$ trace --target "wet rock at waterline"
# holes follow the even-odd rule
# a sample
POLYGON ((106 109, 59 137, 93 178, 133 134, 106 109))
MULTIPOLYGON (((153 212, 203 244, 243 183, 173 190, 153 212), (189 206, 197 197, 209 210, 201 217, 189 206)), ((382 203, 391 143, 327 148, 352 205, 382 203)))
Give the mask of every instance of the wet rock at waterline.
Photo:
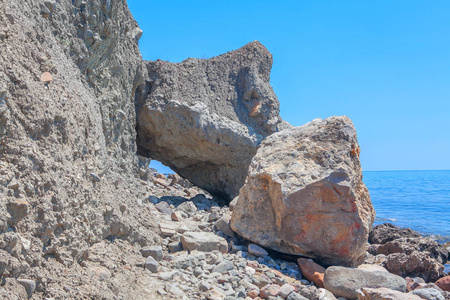
POLYGON ((337 264, 352 266, 362 263, 369 230, 373 223, 375 213, 371 203, 368 191, 363 182, 359 158, 359 148, 354 127, 348 117, 331 117, 324 120, 317 119, 300 127, 286 130, 272 135, 263 141, 249 168, 249 173, 233 211, 231 226, 238 234, 258 244, 284 253, 300 255, 319 259, 325 264, 337 264))

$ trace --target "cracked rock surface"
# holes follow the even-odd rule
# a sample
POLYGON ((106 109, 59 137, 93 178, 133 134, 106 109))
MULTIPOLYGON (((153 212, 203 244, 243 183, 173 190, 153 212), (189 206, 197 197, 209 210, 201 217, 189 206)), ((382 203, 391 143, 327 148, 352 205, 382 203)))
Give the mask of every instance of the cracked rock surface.
POLYGON ((146 62, 147 74, 145 81, 136 92, 138 148, 140 154, 159 160, 193 183, 215 195, 219 195, 232 199, 237 195, 244 182, 251 159, 256 152, 256 148, 265 137, 282 128, 291 126, 279 118, 279 102, 270 85, 270 73, 272 65, 272 56, 264 46, 255 41, 241 48, 210 59, 200 59, 190 58, 180 63, 172 63, 160 60, 146 62))

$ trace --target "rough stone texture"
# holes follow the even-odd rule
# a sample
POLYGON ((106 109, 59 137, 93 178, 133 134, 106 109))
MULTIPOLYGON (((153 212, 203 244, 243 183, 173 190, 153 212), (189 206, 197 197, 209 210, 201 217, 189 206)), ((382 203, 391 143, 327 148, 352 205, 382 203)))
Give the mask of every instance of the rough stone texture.
POLYGON ((373 243, 367 250, 374 255, 387 255, 386 260, 383 264, 388 271, 404 277, 408 276, 413 277, 418 276, 428 281, 434 281, 443 276, 444 276, 444 264, 447 260, 449 253, 447 248, 428 237, 421 236, 419 233, 408 228, 404 229, 389 223, 385 223, 374 227, 369 235, 369 242, 373 243))
POLYGON ((400 238, 418 238, 422 236, 419 233, 408 228, 401 228, 394 225, 390 223, 385 223, 373 227, 370 232, 368 241, 372 244, 384 244, 390 241, 400 238))
POLYGON ((228 245, 227 241, 223 238, 216 235, 212 233, 204 232, 185 232, 181 237, 181 242, 183 246, 183 249, 190 251, 196 250, 201 251, 210 251, 217 250, 223 253, 228 252, 228 245))
MULTIPOLYGON (((2 276, 17 278, 22 275, 36 282, 37 298, 112 298, 115 294, 105 287, 92 289, 90 294, 77 294, 80 289, 65 290, 62 282, 73 276, 80 286, 92 283, 80 274, 80 264, 88 259, 91 248, 105 240, 125 239, 132 244, 152 244, 159 240, 152 219, 144 215, 136 200, 141 198, 142 188, 138 180, 138 166, 136 141, 134 96, 136 87, 143 81, 141 59, 137 41, 141 32, 129 11, 124 0, 51 1, 25 0, 21 1, 0 1, 0 28, 3 33, 0 42, 0 237, 8 234, 14 238, 14 248, 7 243, 0 250, 9 259, 2 276), (44 72, 52 74, 52 81, 43 82, 39 79, 44 72)), ((133 282, 120 281, 114 286, 124 292, 142 290, 133 282)), ((15 293, 16 284, 6 284, 0 293, 15 293)))
POLYGON ((144 247, 140 250, 143 257, 144 256, 146 258, 150 256, 154 258, 155 260, 159 261, 163 259, 163 255, 162 248, 161 246, 146 246, 148 247, 144 247))
POLYGON ((418 296, 407 293, 404 293, 386 288, 362 288, 358 293, 358 300, 419 300, 423 299, 418 296))
POLYGON ((390 272, 398 275, 404 277, 415 277, 417 276, 423 278, 426 282, 435 281, 444 276, 444 265, 441 264, 436 260, 430 257, 428 253, 420 252, 418 251, 414 251, 408 255, 408 254, 401 253, 397 253, 391 254, 386 257, 387 259, 384 265, 386 269, 390 272))
POLYGON ((367 239, 375 214, 368 191, 363 182, 359 158, 359 148, 354 127, 348 117, 331 117, 324 120, 317 119, 300 127, 273 134, 262 142, 249 168, 249 173, 233 211, 231 226, 236 233, 263 246, 286 253, 318 258, 325 264, 338 264, 352 266, 362 263, 364 258, 367 239))
POLYGON ((442 264, 446 263, 449 253, 447 249, 442 245, 428 237, 419 237, 415 238, 399 238, 385 243, 377 248, 377 254, 382 254, 387 255, 395 253, 401 253, 410 254, 414 251, 427 252, 431 258, 435 259, 442 264))
POLYGON ((358 297, 357 290, 364 287, 375 288, 383 287, 406 293, 406 281, 399 276, 382 271, 369 271, 360 269, 332 266, 325 271, 324 282, 324 287, 338 297, 344 297, 348 299, 357 299, 358 297))
POLYGON ((281 121, 279 114, 279 103, 269 83, 272 64, 272 55, 256 40, 239 49, 207 60, 190 58, 180 63, 173 63, 158 60, 146 63, 148 74, 145 84, 141 85, 136 93, 138 142, 139 154, 159 160, 171 168, 184 178, 212 193, 221 195, 233 199, 238 193, 245 180, 248 167, 258 145, 264 138, 277 130, 277 126, 281 121))
POLYGON ((422 298, 422 299, 431 300, 445 300, 444 296, 437 290, 432 288, 424 288, 422 289, 417 289, 413 291, 410 292, 410 294, 416 295, 422 298))

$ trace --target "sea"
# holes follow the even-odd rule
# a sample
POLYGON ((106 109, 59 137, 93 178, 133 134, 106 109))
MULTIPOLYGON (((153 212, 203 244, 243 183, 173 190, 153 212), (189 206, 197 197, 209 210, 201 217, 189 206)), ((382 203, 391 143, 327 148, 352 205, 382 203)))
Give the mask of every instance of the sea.
MULTIPOLYGON (((380 224, 388 222, 403 228, 410 228, 434 239, 441 243, 450 242, 450 170, 442 170, 438 171, 363 171, 363 180, 369 190, 372 202, 376 212, 376 217, 374 226, 380 224)), ((446 264, 446 271, 450 272, 450 265, 446 264)))

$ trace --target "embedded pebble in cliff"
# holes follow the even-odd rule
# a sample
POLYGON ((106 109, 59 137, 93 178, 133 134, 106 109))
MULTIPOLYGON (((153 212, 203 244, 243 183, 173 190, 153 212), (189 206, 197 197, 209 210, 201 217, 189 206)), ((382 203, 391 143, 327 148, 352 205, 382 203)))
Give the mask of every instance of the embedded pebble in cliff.
POLYGON ((241 48, 207 60, 190 58, 180 63, 172 63, 158 60, 146 62, 148 77, 145 84, 139 87, 136 94, 137 104, 137 112, 138 148, 139 154, 157 159, 193 183, 213 194, 220 195, 231 199, 238 194, 240 188, 243 184, 247 173, 247 169, 259 143, 267 136, 277 131, 277 126, 281 121, 279 114, 279 102, 270 85, 270 73, 272 65, 272 56, 264 46, 255 41, 241 48))
POLYGON ((25 287, 28 297, 31 298, 36 288, 36 284, 35 281, 27 279, 18 279, 17 281, 22 285, 25 287))
POLYGON ((331 117, 324 120, 317 119, 300 127, 282 131, 271 135, 262 142, 249 168, 249 173, 245 184, 240 191, 239 197, 233 211, 231 222, 232 229, 241 236, 265 247, 285 253, 317 258, 324 264, 337 264, 352 266, 360 264, 364 259, 367 237, 374 220, 374 212, 368 191, 363 182, 359 158, 359 148, 354 127, 348 117, 331 117))

